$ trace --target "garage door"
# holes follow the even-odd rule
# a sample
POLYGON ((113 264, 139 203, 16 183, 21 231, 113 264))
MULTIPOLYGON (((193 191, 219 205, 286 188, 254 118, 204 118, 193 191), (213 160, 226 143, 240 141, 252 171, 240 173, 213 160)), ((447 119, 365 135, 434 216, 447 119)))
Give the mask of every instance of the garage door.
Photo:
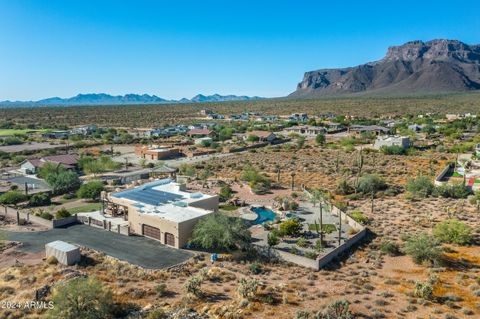
POLYGON ((175 246, 175 238, 173 234, 169 233, 165 233, 165 244, 172 246, 175 246))
POLYGON ((142 231, 144 236, 150 237, 155 239, 160 240, 160 229, 158 228, 147 225, 143 225, 143 227, 142 231))

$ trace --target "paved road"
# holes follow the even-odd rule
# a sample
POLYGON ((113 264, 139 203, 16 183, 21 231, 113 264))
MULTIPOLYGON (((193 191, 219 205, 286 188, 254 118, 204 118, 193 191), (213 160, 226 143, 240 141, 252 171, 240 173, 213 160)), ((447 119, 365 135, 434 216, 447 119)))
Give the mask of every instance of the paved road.
POLYGON ((103 252, 110 256, 138 265, 145 268, 154 269, 166 268, 185 261, 194 255, 187 251, 174 249, 161 244, 154 240, 138 236, 127 236, 95 228, 85 225, 74 225, 66 228, 58 228, 40 232, 6 232, 8 240, 17 241, 24 243, 19 249, 20 250, 31 252, 38 252, 43 251, 46 243, 56 240, 61 240, 103 252))

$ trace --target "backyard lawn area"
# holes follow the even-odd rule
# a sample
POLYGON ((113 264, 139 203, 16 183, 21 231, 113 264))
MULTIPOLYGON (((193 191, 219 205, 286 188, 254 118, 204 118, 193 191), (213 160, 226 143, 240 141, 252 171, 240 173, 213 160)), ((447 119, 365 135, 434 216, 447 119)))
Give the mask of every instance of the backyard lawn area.
POLYGON ((101 203, 89 203, 82 206, 72 208, 68 208, 68 211, 72 214, 80 213, 85 212, 91 212, 101 210, 102 206, 101 203))
POLYGON ((49 131, 45 129, 41 130, 23 129, 0 129, 0 136, 7 136, 20 135, 24 135, 31 132, 44 132, 49 131))
POLYGON ((218 207, 222 210, 227 211, 234 211, 238 209, 239 208, 238 206, 230 205, 221 205, 218 207))

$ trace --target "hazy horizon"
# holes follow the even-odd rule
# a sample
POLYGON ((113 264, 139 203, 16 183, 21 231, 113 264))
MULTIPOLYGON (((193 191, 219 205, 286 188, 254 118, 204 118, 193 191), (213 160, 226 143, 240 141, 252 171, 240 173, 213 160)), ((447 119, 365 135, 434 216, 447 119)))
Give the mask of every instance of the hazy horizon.
POLYGON ((469 10, 458 10, 456 3, 442 1, 432 4, 409 1, 402 6, 410 9, 402 12, 379 1, 331 3, 326 4, 310 1, 301 4, 267 1, 258 2, 246 1, 227 5, 219 1, 164 3, 149 1, 138 1, 118 4, 114 1, 27 1, 15 2, 3 0, 0 4, 0 39, 6 48, 0 51, 0 100, 22 101, 37 100, 53 97, 69 98, 81 93, 104 93, 112 95, 139 94, 155 95, 167 99, 190 98, 197 94, 243 95, 269 97, 282 97, 294 91, 304 72, 315 69, 353 66, 382 58, 388 47, 413 40, 429 40, 439 38, 456 39, 469 44, 480 44, 480 34, 471 31, 480 29, 480 20, 476 17, 480 4, 470 0, 462 5, 469 10))

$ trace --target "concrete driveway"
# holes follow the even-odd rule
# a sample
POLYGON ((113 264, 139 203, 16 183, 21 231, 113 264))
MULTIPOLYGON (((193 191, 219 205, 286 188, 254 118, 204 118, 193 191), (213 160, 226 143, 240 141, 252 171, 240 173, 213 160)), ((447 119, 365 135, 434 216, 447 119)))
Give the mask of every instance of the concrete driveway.
POLYGON ((13 232, 5 231, 8 240, 23 242, 22 246, 17 249, 28 252, 40 252, 44 250, 46 243, 57 240, 62 240, 74 244, 87 247, 104 253, 108 255, 148 269, 159 269, 169 267, 185 261, 194 255, 190 252, 176 249, 165 246, 154 240, 138 236, 127 236, 95 228, 85 225, 75 225, 65 228, 58 228, 40 232, 13 232))

